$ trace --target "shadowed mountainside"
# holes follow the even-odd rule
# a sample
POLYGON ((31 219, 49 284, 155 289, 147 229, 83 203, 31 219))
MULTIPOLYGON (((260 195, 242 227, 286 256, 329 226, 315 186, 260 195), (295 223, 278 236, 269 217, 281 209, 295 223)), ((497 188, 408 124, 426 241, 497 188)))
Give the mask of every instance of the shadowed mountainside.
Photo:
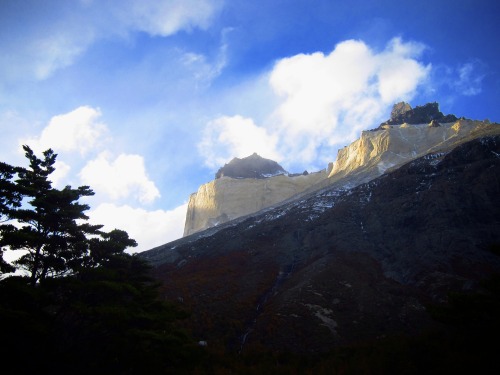
POLYGON ((164 284, 163 294, 169 299, 182 301, 193 313, 189 326, 195 336, 217 347, 238 351, 253 347, 300 352, 319 352, 343 344, 378 338, 391 333, 417 333, 433 324, 424 306, 429 302, 444 301, 450 291, 475 290, 478 280, 500 270, 500 258, 488 249, 500 241, 500 136, 488 136, 464 143, 449 151, 432 153, 412 161, 393 171, 352 189, 329 187, 278 207, 225 224, 216 231, 202 232, 140 254, 156 266, 155 274, 164 284))

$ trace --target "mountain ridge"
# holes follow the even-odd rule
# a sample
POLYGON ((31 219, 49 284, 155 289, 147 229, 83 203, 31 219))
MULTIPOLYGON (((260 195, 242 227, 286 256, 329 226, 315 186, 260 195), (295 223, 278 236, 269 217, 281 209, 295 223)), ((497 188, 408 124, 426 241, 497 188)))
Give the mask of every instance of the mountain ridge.
MULTIPOLYGON (((380 128, 362 132, 359 138, 347 146, 339 150, 335 162, 329 163, 325 170, 307 174, 281 174, 271 177, 250 178, 232 178, 221 173, 219 178, 202 185, 189 199, 185 223, 184 237, 259 211, 332 185, 339 187, 344 185, 352 187, 382 175, 387 170, 394 169, 408 161, 430 152, 445 151, 461 143, 482 135, 500 133, 500 125, 487 122, 461 118, 449 123, 438 123, 434 118, 429 124, 411 124, 405 123, 398 125, 382 124, 380 128)), ((437 102, 421 107, 430 112, 426 116, 442 119, 457 118, 453 115, 444 115, 438 111, 437 102)), ((246 168, 254 171, 242 173, 248 175, 256 172, 254 168, 246 168)), ((277 163, 264 159, 273 163, 283 170, 277 163)))
POLYGON ((339 189, 331 186, 304 197, 254 215, 225 224, 213 233, 214 228, 140 254, 156 266, 155 273, 163 282, 167 298, 182 301, 194 314, 189 327, 197 337, 208 340, 210 344, 236 350, 261 345, 274 350, 307 351, 317 352, 343 344, 396 332, 414 333, 431 324, 425 306, 428 301, 443 301, 450 290, 472 290, 478 287, 478 280, 500 269, 500 258, 487 249, 500 241, 500 180, 500 139, 499 135, 479 137, 444 152, 434 152, 408 162, 396 169, 368 182, 352 188, 339 189))

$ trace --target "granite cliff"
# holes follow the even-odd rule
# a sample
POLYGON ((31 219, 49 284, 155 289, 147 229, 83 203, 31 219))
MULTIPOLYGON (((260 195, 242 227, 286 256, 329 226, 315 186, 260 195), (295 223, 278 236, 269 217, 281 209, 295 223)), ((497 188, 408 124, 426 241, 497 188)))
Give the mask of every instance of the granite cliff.
POLYGON ((351 186, 368 181, 381 175, 389 169, 393 169, 409 161, 429 153, 448 150, 464 142, 475 138, 481 135, 494 134, 498 133, 498 125, 487 122, 463 119, 459 119, 453 122, 441 123, 434 120, 427 124, 411 124, 405 123, 397 125, 383 125, 378 129, 367 131, 363 131, 359 139, 339 151, 335 162, 328 166, 328 177, 327 184, 338 182, 347 183, 351 186))
POLYGON ((466 141, 485 135, 498 133, 499 127, 486 121, 475 121, 441 113, 437 103, 431 103, 413 108, 409 104, 402 102, 394 105, 390 119, 382 124, 376 129, 362 132, 360 138, 338 151, 336 160, 328 165, 326 169, 315 173, 290 175, 277 163, 254 154, 246 158, 233 160, 218 170, 215 180, 201 186, 198 191, 190 196, 183 235, 186 236, 259 211, 326 187, 351 188, 375 178, 412 160, 432 152, 445 152, 466 141))
POLYGON ((303 175, 291 176, 283 174, 272 177, 262 178, 243 178, 221 177, 201 186, 198 191, 190 196, 186 218, 184 236, 189 235, 234 219, 262 210, 299 194, 327 177, 325 171, 303 175))

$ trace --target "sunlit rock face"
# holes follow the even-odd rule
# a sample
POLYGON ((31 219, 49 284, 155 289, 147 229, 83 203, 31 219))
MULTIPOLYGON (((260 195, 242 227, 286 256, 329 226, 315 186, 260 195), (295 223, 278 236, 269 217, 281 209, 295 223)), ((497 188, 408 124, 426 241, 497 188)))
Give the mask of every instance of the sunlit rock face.
POLYGON ((201 186, 198 191, 190 196, 185 225, 184 236, 186 236, 242 216, 254 213, 290 198, 304 191, 327 177, 325 171, 295 176, 281 175, 265 178, 239 178, 221 177, 201 186))
POLYGON ((388 170, 402 165, 416 158, 432 152, 441 151, 445 152, 452 147, 481 135, 496 134, 500 129, 499 124, 489 124, 488 122, 460 119, 454 122, 443 123, 433 120, 429 123, 412 125, 405 123, 397 125, 384 125, 380 128, 375 130, 362 132, 361 137, 349 145, 339 150, 336 161, 329 166, 327 184, 342 180, 351 187, 379 176, 388 170))

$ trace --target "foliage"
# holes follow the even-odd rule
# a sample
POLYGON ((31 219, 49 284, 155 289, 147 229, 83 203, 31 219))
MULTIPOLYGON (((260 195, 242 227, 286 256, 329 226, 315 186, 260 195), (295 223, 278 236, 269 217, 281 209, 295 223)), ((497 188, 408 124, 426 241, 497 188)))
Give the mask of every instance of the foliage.
POLYGON ((87 186, 58 189, 54 188, 49 178, 54 169, 57 154, 50 150, 44 151, 42 159, 38 158, 28 146, 23 146, 29 163, 29 168, 15 167, 0 163, 0 247, 25 251, 13 267, 2 260, 1 273, 12 272, 15 268, 27 271, 26 276, 13 276, 0 279, 0 325, 3 348, 2 371, 20 373, 82 374, 93 373, 125 374, 182 372, 196 362, 199 349, 187 335, 176 327, 176 322, 187 315, 160 298, 159 285, 150 275, 149 265, 139 258, 125 253, 126 248, 138 245, 125 231, 116 229, 110 232, 101 231, 102 226, 89 224, 85 212, 90 207, 78 201, 95 193, 87 186))
MULTIPOLYGON (((15 173, 15 168, 5 163, 0 162, 0 223, 9 219, 8 214, 12 208, 19 207, 22 199, 21 195, 12 180, 15 173)), ((3 249, 0 247, 0 273, 6 273, 13 272, 15 268, 3 260, 3 249)))
POLYGON ((90 225, 84 212, 90 208, 87 204, 78 203, 80 199, 95 194, 88 186, 81 186, 75 189, 69 186, 59 189, 54 188, 49 178, 53 170, 57 155, 50 149, 44 152, 42 159, 38 158, 28 146, 23 146, 25 155, 29 162, 29 168, 3 166, 2 183, 2 193, 3 213, 11 222, 1 225, 1 247, 8 247, 12 250, 22 250, 26 252, 15 263, 16 267, 29 272, 31 285, 44 281, 48 277, 58 277, 76 273, 83 267, 100 265, 101 260, 96 258, 102 253, 103 260, 112 253, 120 253, 127 247, 136 245, 135 241, 128 239, 128 235, 123 231, 101 232, 102 225, 90 225), (18 180, 12 181, 15 172, 18 180))
POLYGON ((56 374, 69 372, 78 374, 97 373, 122 374, 157 373, 175 369, 181 371, 189 364, 195 363, 199 350, 188 336, 175 326, 176 320, 187 317, 185 313, 158 298, 158 286, 149 275, 149 266, 136 256, 124 254, 112 257, 105 266, 85 269, 77 275, 49 279, 33 288, 24 277, 11 277, 0 282, 0 297, 3 302, 0 311, 0 320, 2 324, 2 340, 9 344, 3 353, 11 364, 23 364, 18 371, 56 374), (23 358, 30 358, 29 362, 23 362, 23 358))

